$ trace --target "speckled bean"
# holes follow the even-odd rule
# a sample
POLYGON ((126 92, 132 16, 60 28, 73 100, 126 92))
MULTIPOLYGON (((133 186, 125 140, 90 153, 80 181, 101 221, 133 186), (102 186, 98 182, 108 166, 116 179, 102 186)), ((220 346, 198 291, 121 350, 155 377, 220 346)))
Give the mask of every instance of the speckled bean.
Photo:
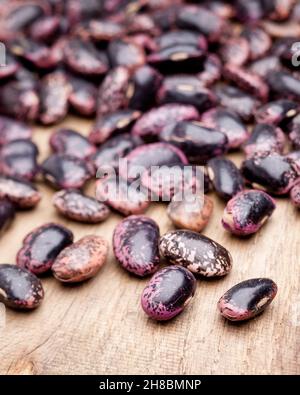
POLYGON ((34 185, 24 180, 19 179, 19 178, 0 175, 0 198, 6 198, 16 205, 17 207, 26 209, 27 208, 31 208, 37 205, 41 199, 41 195, 39 191, 34 187, 34 185))
POLYGON ((300 208, 300 184, 296 184, 291 190, 290 192, 290 196, 291 200, 295 207, 300 208))
POLYGON ((226 275, 231 270, 232 264, 232 258, 229 252, 222 246, 213 240, 205 236, 195 232, 187 230, 176 230, 174 231, 169 231, 161 237, 159 246, 161 255, 168 261, 173 264, 185 267, 192 272, 207 277, 217 277, 226 275))
POLYGON ((219 131, 219 130, 207 128, 198 122, 192 122, 183 121, 166 126, 159 135, 161 141, 172 144, 182 150, 191 162, 199 164, 204 164, 212 157, 224 154, 228 148, 228 140, 225 134, 219 131))
POLYGON ((109 208, 104 204, 98 201, 94 198, 85 195, 79 190, 70 189, 66 190, 63 190, 56 193, 53 198, 53 203, 55 207, 60 213, 66 217, 75 221, 87 223, 98 223, 102 222, 106 220, 110 214, 109 208))
POLYGON ((276 207, 274 200, 265 192, 256 190, 247 190, 239 193, 228 202, 223 214, 222 223, 225 229, 236 235, 243 236, 252 234, 258 231, 265 223, 269 219, 276 207))
POLYGON ((205 227, 209 221, 213 210, 213 202, 208 196, 204 195, 203 196, 194 194, 184 194, 178 201, 175 194, 167 209, 167 213, 173 224, 178 228, 182 228, 190 230, 197 232, 201 232, 205 227))
POLYGON ((72 129, 61 128, 51 135, 49 143, 52 149, 55 153, 71 155, 72 156, 83 159, 87 158, 96 152, 96 148, 93 144, 88 141, 88 139, 78 132, 72 129))
POLYGON ((140 216, 130 216, 119 223, 115 229, 113 236, 113 246, 115 256, 123 268, 130 272, 142 277, 155 272, 158 268, 160 260, 158 247, 159 237, 159 228, 155 221, 148 217, 139 215, 140 216))
POLYGON ((87 235, 64 249, 57 257, 52 267, 52 271, 56 279, 62 282, 66 282, 71 283, 84 281, 96 275, 100 268, 105 264, 108 252, 108 242, 100 236, 87 235))
POLYGON ((42 168, 43 175, 46 181, 55 188, 63 189, 66 188, 80 188, 84 185, 87 180, 89 180, 94 172, 93 166, 88 162, 84 161, 84 160, 70 155, 64 154, 53 154, 44 161, 41 166, 42 168))
POLYGON ((184 120, 191 120, 199 118, 199 114, 197 110, 194 106, 175 103, 167 104, 154 108, 143 114, 143 116, 137 121, 132 130, 133 135, 139 136, 145 140, 150 141, 157 137, 166 125, 184 120))
POLYGON ((191 300, 195 293, 196 287, 196 280, 192 273, 183 267, 175 266, 173 267, 167 267, 160 270, 152 277, 142 294, 141 301, 142 307, 146 314, 153 319, 163 321, 171 319, 183 311, 183 310, 191 300))
POLYGON ((237 284, 227 291, 220 299, 218 303, 218 308, 222 316, 231 321, 241 321, 250 319, 256 316, 265 310, 268 305, 272 302, 277 293, 277 285, 271 279, 265 278, 256 278, 254 279, 250 279, 237 284))
POLYGON ((41 281, 33 274, 26 270, 10 264, 0 264, 0 302, 4 303, 7 306, 16 309, 22 309, 26 310, 33 309, 39 306, 42 301, 44 296, 44 292, 41 281))
POLYGON ((63 226, 55 223, 47 223, 31 231, 24 239, 22 248, 18 251, 16 259, 17 265, 22 268, 26 269, 35 274, 40 274, 48 271, 52 266, 57 255, 67 246, 73 242, 73 234, 70 230, 63 226))

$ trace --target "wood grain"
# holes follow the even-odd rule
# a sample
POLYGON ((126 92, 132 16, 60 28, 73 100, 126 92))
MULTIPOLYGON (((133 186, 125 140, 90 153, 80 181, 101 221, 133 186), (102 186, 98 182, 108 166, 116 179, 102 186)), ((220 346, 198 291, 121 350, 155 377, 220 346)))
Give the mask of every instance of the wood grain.
MULTIPOLYGON (((108 262, 96 278, 78 286, 64 286, 51 277, 43 278, 46 294, 44 302, 40 308, 30 314, 7 310, 5 329, 0 331, 0 373, 5 374, 293 374, 300 374, 300 227, 299 214, 286 199, 277 199, 278 207, 272 218, 259 233, 250 238, 243 240, 231 236, 221 228, 220 219, 225 204, 212 195, 215 205, 213 216, 204 233, 227 247, 233 255, 234 263, 232 272, 224 279, 211 281, 199 280, 196 296, 184 313, 168 323, 156 323, 147 318, 140 307, 140 295, 147 280, 141 280, 129 275, 120 268, 110 252, 108 262), (267 275, 277 282, 279 289, 278 295, 271 306, 264 314, 249 322, 240 325, 228 323, 220 317, 216 309, 216 301, 230 287, 241 280, 267 275)), ((81 225, 58 216, 51 204, 52 190, 41 183, 40 188, 43 193, 43 198, 37 210, 18 213, 16 220, 0 239, 1 263, 14 263, 16 254, 26 233, 35 227, 49 221, 57 221, 71 228, 77 238, 90 233, 102 235, 110 241, 113 229, 122 216, 114 214, 106 223, 98 225, 81 225)), ((165 213, 165 205, 155 203, 149 209, 147 214, 159 222, 162 234, 172 227, 165 213)), ((52 129, 36 128, 34 139, 39 145, 42 159, 49 153, 48 140, 52 129)), ((89 122, 70 117, 64 124, 86 133, 90 126, 89 122)), ((93 189, 92 182, 87 189, 92 195, 93 189)))

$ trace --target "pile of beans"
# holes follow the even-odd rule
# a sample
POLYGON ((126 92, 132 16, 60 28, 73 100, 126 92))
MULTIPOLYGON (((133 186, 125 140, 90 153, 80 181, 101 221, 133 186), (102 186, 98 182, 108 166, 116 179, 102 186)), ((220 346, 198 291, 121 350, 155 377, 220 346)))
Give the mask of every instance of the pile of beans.
MULTIPOLYGON (((232 269, 232 258, 228 250, 215 241, 200 234, 213 214, 213 201, 207 196, 185 194, 182 200, 175 199, 182 188, 182 178, 168 186, 149 168, 162 165, 167 178, 173 166, 183 169, 192 167, 192 175, 188 181, 190 192, 198 185, 196 166, 203 165, 202 190, 206 193, 213 190, 226 204, 221 223, 226 230, 239 237, 256 233, 271 216, 276 207, 274 196, 289 196, 292 204, 300 208, 300 73, 297 42, 300 38, 300 4, 294 0, 234 0, 191 1, 177 0, 30 0, 24 1, 2 1, 0 5, 0 40, 6 46, 6 65, 0 67, 0 231, 13 220, 16 210, 33 209, 42 197, 34 183, 41 178, 55 189, 53 204, 60 214, 74 221, 93 224, 104 222, 114 210, 127 217, 116 227, 113 237, 114 255, 124 269, 140 277, 153 274, 142 295, 142 307, 149 316, 158 320, 169 319, 180 313, 194 295, 196 287, 195 276, 217 277, 226 275, 232 269), (94 119, 88 138, 75 130, 59 128, 50 136, 51 155, 40 164, 38 148, 31 139, 34 124, 57 125, 70 113, 94 119), (159 225, 143 214, 151 203, 150 193, 160 200, 172 196, 166 212, 177 229, 160 236, 159 225), (118 173, 117 181, 108 174, 96 181, 96 198, 84 194, 84 186, 103 165, 108 165, 118 173), (225 154, 241 150, 245 157, 239 169, 225 154), (136 169, 142 166, 146 170, 140 175, 141 189, 127 191, 131 181, 136 179, 136 169), (127 159, 127 171, 118 165, 121 158, 127 159), (171 265, 158 270, 162 259, 171 265), (116 199, 114 193, 118 186, 122 196, 116 199)), ((72 231, 59 224, 49 223, 30 231, 16 257, 16 265, 0 264, 0 301, 14 308, 30 309, 39 306, 44 294, 42 284, 37 276, 51 270, 56 279, 63 282, 79 282, 94 276, 107 260, 108 244, 101 236, 87 235, 74 243, 72 231)), ((219 300, 218 307, 222 315, 231 320, 244 320, 259 314, 276 297, 277 285, 270 279, 257 278, 244 281, 230 289, 219 300)))

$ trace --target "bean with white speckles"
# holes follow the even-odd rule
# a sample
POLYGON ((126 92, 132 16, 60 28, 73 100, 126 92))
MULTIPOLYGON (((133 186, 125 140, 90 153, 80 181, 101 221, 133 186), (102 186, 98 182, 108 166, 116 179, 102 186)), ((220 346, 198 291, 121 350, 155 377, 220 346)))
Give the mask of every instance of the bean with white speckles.
POLYGON ((130 216, 119 223, 114 232, 113 239, 113 243, 114 253, 123 268, 139 276, 145 276, 156 271, 160 261, 158 248, 159 236, 159 227, 152 219, 141 215, 136 216, 130 216))
POLYGON ((40 304, 44 296, 44 292, 41 281, 33 274, 26 270, 10 264, 0 264, 0 302, 4 303, 6 306, 14 308, 27 310, 35 308, 40 304))
POLYGON ((213 240, 207 237, 195 232, 187 230, 174 230, 176 231, 171 231, 162 236, 160 240, 160 253, 164 256, 166 260, 173 264, 184 266, 193 273, 197 273, 206 277, 217 277, 226 275, 231 270, 232 264, 232 258, 230 253, 222 246, 213 240))
POLYGON ((142 307, 147 315, 156 320, 168 320, 179 314, 186 306, 194 295, 196 287, 196 280, 192 273, 180 266, 165 267, 159 271, 152 277, 142 294, 141 301, 142 307))
POLYGON ((272 301, 276 295, 277 291, 277 285, 271 279, 265 278, 257 278, 244 281, 237 284, 228 290, 220 299, 218 303, 218 308, 220 311, 221 315, 231 321, 241 321, 250 319, 261 313, 272 301))

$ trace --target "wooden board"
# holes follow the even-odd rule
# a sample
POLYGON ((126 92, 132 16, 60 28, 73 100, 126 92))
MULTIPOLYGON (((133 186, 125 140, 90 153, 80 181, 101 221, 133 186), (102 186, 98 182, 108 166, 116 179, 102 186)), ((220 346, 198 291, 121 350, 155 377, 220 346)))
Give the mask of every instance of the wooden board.
MULTIPOLYGON (((224 204, 212 194, 215 204, 214 214, 204 233, 227 247, 233 255, 234 263, 232 272, 224 279, 211 281, 199 280, 196 296, 184 313, 168 323, 156 323, 146 317, 140 307, 140 295, 147 280, 141 280, 129 275, 120 268, 110 252, 109 260, 97 277, 83 284, 75 286, 64 286, 51 277, 43 279, 46 295, 42 306, 34 312, 24 313, 7 310, 5 329, 0 330, 0 373, 5 374, 293 374, 300 373, 300 215, 286 199, 277 199, 278 207, 272 218, 260 232, 251 238, 243 240, 231 236, 222 229, 220 220, 224 204), (229 287, 242 280, 260 276, 268 276, 275 280, 279 287, 278 295, 268 310, 262 316, 243 324, 231 324, 222 319, 216 309, 217 300, 229 287)), ((44 199, 36 210, 20 213, 11 227, 0 239, 1 263, 14 263, 16 254, 26 233, 35 227, 49 221, 57 221, 71 228, 77 239, 86 234, 99 234, 111 240, 112 231, 122 216, 114 215, 105 223, 98 225, 83 225, 65 220, 57 215, 51 204, 52 189, 40 184, 44 199)), ((166 215, 164 203, 151 205, 147 213, 159 222, 162 234, 172 227, 166 215)), ((41 150, 41 159, 49 153, 48 140, 52 129, 37 128, 34 138, 41 150)), ((70 117, 64 124, 86 133, 89 129, 89 122, 70 117)), ((93 188, 91 184, 88 191, 93 194, 93 188)))

